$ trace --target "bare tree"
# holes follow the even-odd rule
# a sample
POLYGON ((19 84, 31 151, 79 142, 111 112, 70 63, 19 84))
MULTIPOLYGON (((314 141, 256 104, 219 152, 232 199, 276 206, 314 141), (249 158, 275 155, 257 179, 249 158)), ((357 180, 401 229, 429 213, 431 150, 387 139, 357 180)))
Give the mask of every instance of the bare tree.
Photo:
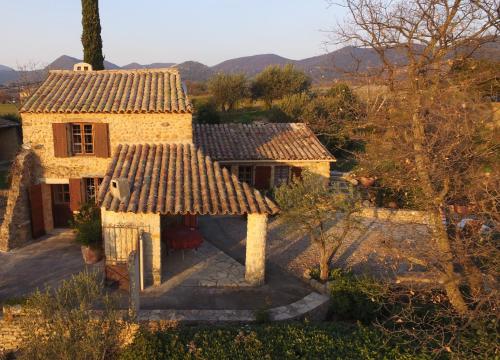
MULTIPOLYGON (((386 186, 412 194, 414 207, 429 212, 434 251, 429 257, 417 261, 440 274, 434 285, 439 284, 444 290, 451 307, 447 316, 457 316, 462 327, 489 317, 498 307, 498 251, 494 234, 499 232, 498 211, 498 156, 499 146, 498 127, 493 120, 491 104, 480 91, 480 85, 489 79, 497 77, 494 66, 484 71, 460 71, 458 64, 471 61, 487 47, 495 48, 499 33, 498 0, 416 0, 412 1, 360 0, 346 0, 341 4, 349 11, 346 21, 339 25, 332 37, 332 41, 370 48, 379 56, 381 65, 375 83, 388 85, 389 93, 366 108, 366 118, 351 129, 353 135, 366 142, 366 152, 360 154, 361 168, 372 176, 380 178, 386 186), (463 219, 448 211, 451 205, 464 205, 475 219, 465 226, 463 219)), ((413 335, 422 336, 417 330, 413 335)))

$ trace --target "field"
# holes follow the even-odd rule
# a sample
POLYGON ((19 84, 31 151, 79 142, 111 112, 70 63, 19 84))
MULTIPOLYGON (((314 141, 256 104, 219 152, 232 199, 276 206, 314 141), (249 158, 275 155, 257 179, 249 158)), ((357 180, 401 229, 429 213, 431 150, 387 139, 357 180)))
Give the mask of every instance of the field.
POLYGON ((1 115, 10 114, 17 114, 18 112, 17 106, 14 104, 0 104, 0 117, 1 115))

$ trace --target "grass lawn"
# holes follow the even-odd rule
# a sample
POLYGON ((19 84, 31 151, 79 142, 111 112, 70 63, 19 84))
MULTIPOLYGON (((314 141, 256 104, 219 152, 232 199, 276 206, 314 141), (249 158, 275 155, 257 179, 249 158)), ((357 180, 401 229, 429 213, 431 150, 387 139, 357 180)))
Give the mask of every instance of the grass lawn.
POLYGON ((6 114, 18 114, 18 110, 16 104, 0 104, 0 116, 6 114))

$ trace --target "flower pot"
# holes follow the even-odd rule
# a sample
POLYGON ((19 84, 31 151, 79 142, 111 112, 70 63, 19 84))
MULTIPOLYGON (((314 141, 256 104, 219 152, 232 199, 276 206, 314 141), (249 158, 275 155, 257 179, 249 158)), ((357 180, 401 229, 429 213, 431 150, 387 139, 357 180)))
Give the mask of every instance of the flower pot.
POLYGON ((398 209, 398 205, 395 201, 391 201, 388 203, 388 207, 392 209, 398 209))
POLYGON ((81 246, 81 249, 84 261, 87 264, 94 264, 102 260, 103 256, 103 252, 102 248, 98 248, 86 246, 81 246))
POLYGON ((360 183, 363 187, 368 187, 372 186, 375 182, 376 179, 375 178, 361 177, 358 179, 360 183))

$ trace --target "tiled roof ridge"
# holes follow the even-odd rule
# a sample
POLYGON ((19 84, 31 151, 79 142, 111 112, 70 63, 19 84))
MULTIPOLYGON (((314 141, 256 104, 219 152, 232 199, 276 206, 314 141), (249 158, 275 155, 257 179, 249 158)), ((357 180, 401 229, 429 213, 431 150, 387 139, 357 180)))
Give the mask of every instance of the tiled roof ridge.
POLYGON ((162 68, 149 68, 127 69, 116 69, 94 70, 89 70, 85 71, 68 69, 52 69, 48 71, 48 73, 75 74, 80 74, 84 75, 90 73, 117 73, 121 74, 136 73, 160 72, 165 73, 167 72, 175 75, 179 75, 179 71, 178 68, 170 67, 166 67, 162 68))

